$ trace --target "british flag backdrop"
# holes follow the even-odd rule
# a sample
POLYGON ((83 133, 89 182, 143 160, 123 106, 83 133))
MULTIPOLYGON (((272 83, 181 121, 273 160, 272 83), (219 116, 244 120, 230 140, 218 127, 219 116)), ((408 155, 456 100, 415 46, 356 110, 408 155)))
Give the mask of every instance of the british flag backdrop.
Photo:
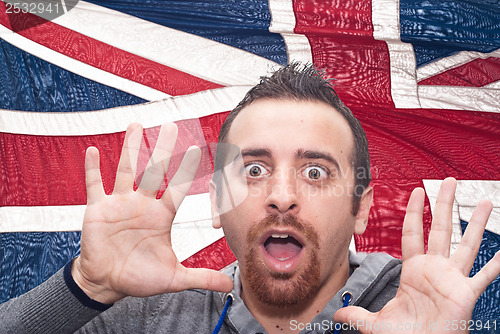
MULTIPOLYGON (((427 194, 424 216, 425 235, 429 231, 435 199, 441 178, 452 175, 459 180, 454 210, 453 248, 459 241, 475 204, 485 197, 493 201, 494 207, 472 275, 500 248, 500 2, 481 0, 430 1, 400 0, 272 0, 140 1, 136 0, 80 1, 54 20, 48 21, 29 11, 13 10, 12 1, 0 2, 0 302, 13 298, 44 281, 78 253, 82 218, 85 207, 84 154, 88 145, 99 147, 105 190, 111 191, 126 125, 137 121, 145 126, 145 146, 152 146, 160 124, 174 120, 179 126, 180 139, 175 151, 180 154, 195 143, 203 149, 202 162, 195 181, 174 222, 174 249, 185 265, 220 269, 235 260, 220 231, 211 229, 208 183, 213 167, 211 144, 215 142, 221 125, 227 114, 262 76, 294 60, 314 63, 333 79, 339 96, 361 121, 369 139, 375 197, 367 231, 354 239, 356 251, 381 251, 401 257, 400 237, 406 203, 413 188, 423 185, 427 194)), ((500 319, 500 283, 498 277, 476 304, 474 319, 500 319)))

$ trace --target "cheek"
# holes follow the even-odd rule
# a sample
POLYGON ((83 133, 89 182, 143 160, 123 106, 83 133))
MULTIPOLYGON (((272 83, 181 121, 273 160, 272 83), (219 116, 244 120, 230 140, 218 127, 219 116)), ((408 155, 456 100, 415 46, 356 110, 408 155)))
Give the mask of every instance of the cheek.
POLYGON ((310 221, 315 227, 320 238, 321 257, 327 259, 327 262, 335 262, 339 256, 343 256, 348 249, 354 231, 355 219, 351 212, 351 201, 345 198, 336 200, 332 199, 326 202, 321 202, 311 208, 310 221))
POLYGON ((324 228, 335 228, 336 222, 352 220, 355 218, 352 214, 352 197, 342 190, 335 193, 335 189, 341 189, 341 187, 335 187, 334 190, 324 190, 323 195, 304 197, 301 200, 301 209, 302 213, 308 216, 313 221, 315 220, 324 222, 324 228), (326 193, 326 191, 330 191, 330 193, 326 193))
POLYGON ((248 224, 244 219, 245 215, 240 215, 237 209, 234 209, 222 215, 221 216, 221 223, 224 234, 227 241, 231 249, 237 258, 240 259, 246 243, 245 240, 247 234, 248 224))
POLYGON ((331 208, 331 210, 342 210, 346 203, 352 203, 353 185, 343 179, 332 182, 327 182, 321 186, 312 185, 305 182, 301 183, 298 189, 298 193, 302 201, 303 201, 309 205, 315 205, 325 209, 331 208))
MULTIPOLYGON (((321 272, 323 277, 326 278, 330 277, 332 273, 339 269, 339 267, 345 264, 352 235, 352 228, 349 228, 347 221, 345 225, 339 225, 332 226, 323 230, 322 236, 320 236, 320 249, 318 254, 321 262, 321 272)), ((336 223, 330 222, 334 225, 336 223)))
POLYGON ((348 246, 350 242, 352 235, 354 231, 354 226, 355 220, 348 217, 331 216, 328 218, 322 220, 321 226, 318 226, 318 233, 320 237, 320 244, 322 248, 330 249, 337 248, 342 248, 342 246, 348 246))
POLYGON ((247 196, 244 202, 242 203, 254 207, 258 205, 258 203, 262 203, 265 199, 267 195, 267 191, 266 184, 265 182, 249 182, 246 187, 247 191, 247 196))
POLYGON ((223 228, 224 235, 229 246, 236 257, 239 258, 240 253, 240 249, 236 246, 241 246, 241 242, 238 237, 238 233, 235 233, 235 232, 232 226, 228 226, 227 224, 222 224, 222 230, 223 228))

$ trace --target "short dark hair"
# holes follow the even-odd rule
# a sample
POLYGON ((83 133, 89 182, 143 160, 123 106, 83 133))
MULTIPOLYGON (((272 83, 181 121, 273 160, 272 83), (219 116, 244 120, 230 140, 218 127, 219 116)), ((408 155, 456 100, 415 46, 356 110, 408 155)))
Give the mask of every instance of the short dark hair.
MULTIPOLYGON (((261 77, 260 83, 249 90, 241 102, 230 112, 221 128, 218 139, 218 144, 225 143, 230 129, 234 120, 242 110, 256 100, 265 99, 307 101, 318 101, 323 102, 331 106, 342 115, 349 125, 353 135, 354 143, 353 151, 350 158, 353 169, 355 181, 355 186, 353 194, 353 202, 352 213, 356 214, 359 209, 361 196, 371 181, 370 164, 367 137, 359 121, 353 114, 349 108, 342 103, 329 80, 325 78, 324 72, 319 70, 312 64, 302 64, 298 62, 294 62, 284 67, 279 69, 270 76, 261 77)), ((214 166, 216 171, 223 169, 225 155, 222 150, 217 150, 214 166)), ((220 180, 214 180, 215 184, 220 185, 220 180)))

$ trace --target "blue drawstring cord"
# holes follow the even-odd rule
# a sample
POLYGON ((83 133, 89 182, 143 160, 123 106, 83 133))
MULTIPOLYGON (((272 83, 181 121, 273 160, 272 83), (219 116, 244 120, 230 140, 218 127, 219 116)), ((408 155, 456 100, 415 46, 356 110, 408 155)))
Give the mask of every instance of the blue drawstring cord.
MULTIPOLYGON (((343 305, 342 308, 347 307, 351 299, 352 295, 350 292, 346 291, 342 294, 343 305)), ((341 329, 340 326, 338 329, 336 325, 335 328, 334 334, 339 334, 341 329)))
MULTIPOLYGON (((226 302, 218 322, 212 333, 213 334, 218 334, 221 328, 227 314, 228 309, 231 304, 233 299, 232 295, 228 294, 227 297, 226 302)), ((343 304, 342 308, 348 306, 352 296, 350 292, 347 291, 342 294, 343 304)), ((339 334, 340 332, 340 328, 339 328, 335 330, 334 334, 339 334)))
POLYGON ((233 297, 231 294, 228 294, 227 297, 226 302, 220 317, 218 322, 215 328, 212 333, 213 334, 218 334, 221 328, 227 313, 229 307, 232 303, 233 297))

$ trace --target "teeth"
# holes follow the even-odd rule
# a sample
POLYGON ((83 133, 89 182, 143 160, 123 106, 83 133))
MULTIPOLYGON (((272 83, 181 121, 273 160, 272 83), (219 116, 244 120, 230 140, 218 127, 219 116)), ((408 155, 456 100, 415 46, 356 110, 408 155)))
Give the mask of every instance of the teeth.
POLYGON ((272 234, 272 238, 287 238, 290 236, 287 234, 272 234))

